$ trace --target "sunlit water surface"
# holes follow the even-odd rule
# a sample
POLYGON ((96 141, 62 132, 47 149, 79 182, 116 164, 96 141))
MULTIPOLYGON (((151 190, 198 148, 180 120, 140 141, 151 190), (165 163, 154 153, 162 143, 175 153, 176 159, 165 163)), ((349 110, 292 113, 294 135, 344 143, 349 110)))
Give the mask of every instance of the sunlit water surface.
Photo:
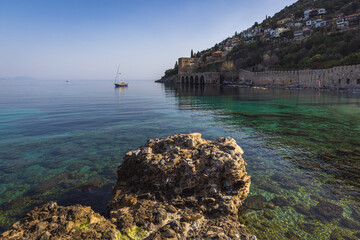
POLYGON ((131 81, 128 88, 114 88, 111 81, 32 81, 0 81, 0 227, 4 230, 35 206, 53 200, 65 205, 79 203, 92 206, 98 212, 106 214, 106 203, 111 199, 111 188, 116 180, 116 170, 126 152, 142 145, 150 138, 159 138, 179 133, 200 132, 204 138, 212 140, 224 136, 234 137, 243 149, 248 172, 252 177, 251 192, 249 196, 263 195, 267 206, 259 210, 247 209, 243 210, 239 220, 247 226, 250 232, 257 235, 259 239, 284 239, 296 236, 306 239, 328 239, 332 236, 345 236, 355 239, 360 238, 360 97, 354 94, 288 90, 225 88, 210 86, 201 87, 167 86, 149 81, 131 81), (340 216, 323 220, 314 213, 315 206, 322 201, 334 203, 344 209, 340 216), (269 204, 276 197, 284 197, 288 202, 275 205, 269 204))

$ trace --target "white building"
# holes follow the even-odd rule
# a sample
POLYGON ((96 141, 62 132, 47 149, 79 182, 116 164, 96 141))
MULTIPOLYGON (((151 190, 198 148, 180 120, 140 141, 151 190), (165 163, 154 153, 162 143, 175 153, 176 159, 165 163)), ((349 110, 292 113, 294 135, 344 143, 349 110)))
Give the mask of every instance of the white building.
POLYGON ((325 27, 326 25, 326 21, 325 21, 322 19, 317 19, 315 22, 315 27, 317 28, 321 27, 325 27))

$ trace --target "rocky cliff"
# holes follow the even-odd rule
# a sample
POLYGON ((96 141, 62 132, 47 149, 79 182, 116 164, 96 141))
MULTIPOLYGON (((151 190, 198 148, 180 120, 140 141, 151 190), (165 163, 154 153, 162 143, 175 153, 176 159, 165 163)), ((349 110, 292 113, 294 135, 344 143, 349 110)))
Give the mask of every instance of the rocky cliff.
POLYGON ((242 158, 243 151, 232 138, 220 138, 214 141, 208 141, 201 138, 201 133, 175 135, 161 139, 150 140, 143 146, 126 154, 123 163, 118 170, 118 179, 113 191, 113 198, 109 205, 110 218, 106 219, 93 211, 88 207, 78 206, 62 207, 53 202, 35 209, 27 214, 22 220, 14 224, 10 230, 2 234, 2 239, 20 239, 24 238, 35 239, 160 239, 185 239, 192 238, 207 239, 211 238, 220 239, 256 239, 256 237, 247 233, 244 226, 238 222, 238 209, 249 193, 250 179, 245 170, 246 164, 242 158))

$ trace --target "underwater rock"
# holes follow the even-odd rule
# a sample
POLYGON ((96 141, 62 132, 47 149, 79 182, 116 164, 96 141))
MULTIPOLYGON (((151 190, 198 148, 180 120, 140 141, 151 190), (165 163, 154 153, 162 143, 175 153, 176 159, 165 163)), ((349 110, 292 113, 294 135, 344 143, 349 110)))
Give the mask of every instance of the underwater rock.
POLYGON ((302 214, 308 217, 311 217, 312 215, 311 210, 310 212, 310 207, 304 206, 306 205, 298 204, 294 206, 294 208, 297 212, 302 214))
POLYGON ((281 190, 278 186, 273 183, 264 182, 264 183, 259 184, 259 186, 258 187, 264 190, 272 193, 278 194, 282 191, 281 190))
POLYGON ((280 172, 276 172, 271 178, 273 180, 278 182, 283 188, 291 190, 297 190, 299 189, 299 185, 298 185, 297 181, 290 177, 286 174, 280 172))
POLYGON ((242 158, 243 151, 232 138, 222 138, 212 141, 203 140, 200 133, 176 135, 161 139, 150 140, 143 146, 126 154, 123 162, 118 171, 117 183, 113 191, 113 199, 109 205, 111 218, 114 224, 123 231, 137 227, 145 230, 149 239, 176 238, 180 239, 189 238, 206 239, 210 238, 225 239, 257 239, 247 233, 244 226, 238 222, 238 209, 249 193, 250 179, 245 170, 246 164, 242 158))
POLYGON ((18 222, 13 225, 11 229, 5 232, 0 236, 2 240, 19 239, 115 239, 121 234, 116 230, 116 226, 99 214, 94 212, 91 208, 78 205, 67 207, 58 206, 57 203, 52 202, 36 208, 30 212, 18 222))
POLYGON ((329 220, 342 217, 343 209, 342 207, 330 202, 324 201, 320 201, 316 206, 312 208, 312 211, 319 220, 329 220))
POLYGON ((342 191, 338 189, 331 187, 333 186, 328 186, 328 184, 324 184, 323 186, 322 184, 321 190, 318 194, 324 198, 331 200, 339 201, 340 199, 344 197, 344 195, 342 191))
POLYGON ((265 208, 266 204, 266 198, 261 195, 256 195, 254 196, 249 197, 245 200, 244 205, 245 207, 251 209, 257 210, 261 210, 261 209, 265 208))
POLYGON ((360 208, 358 207, 353 207, 352 210, 352 217, 357 220, 360 221, 360 208))
POLYGON ((313 233, 316 229, 316 225, 312 223, 306 222, 304 222, 300 224, 300 228, 310 234, 314 234, 313 233))
POLYGON ((275 204, 273 202, 269 202, 266 207, 270 209, 275 209, 275 204))
POLYGON ((264 211, 263 216, 268 219, 270 220, 274 218, 275 216, 274 212, 268 209, 264 209, 264 211))
POLYGON ((289 206, 290 204, 288 200, 282 197, 276 197, 270 201, 272 202, 277 206, 282 207, 289 206))
POLYGON ((333 230, 330 236, 330 240, 353 240, 357 239, 356 237, 351 234, 351 232, 345 231, 342 229, 338 228, 338 229, 333 230))
POLYGON ((27 192, 28 195, 32 195, 43 194, 48 191, 49 191, 52 189, 57 187, 62 185, 59 185, 59 184, 67 180, 70 173, 69 171, 65 171, 47 180, 31 189, 27 192))
POLYGON ((298 136, 307 136, 309 135, 305 132, 300 130, 298 131, 290 129, 284 129, 286 130, 278 131, 278 134, 283 135, 298 136))
POLYGON ((349 219, 347 218, 342 218, 340 221, 341 226, 342 226, 346 228, 360 230, 360 223, 349 219))
POLYGON ((295 232, 288 231, 285 235, 288 239, 293 240, 301 240, 303 239, 294 233, 295 232))

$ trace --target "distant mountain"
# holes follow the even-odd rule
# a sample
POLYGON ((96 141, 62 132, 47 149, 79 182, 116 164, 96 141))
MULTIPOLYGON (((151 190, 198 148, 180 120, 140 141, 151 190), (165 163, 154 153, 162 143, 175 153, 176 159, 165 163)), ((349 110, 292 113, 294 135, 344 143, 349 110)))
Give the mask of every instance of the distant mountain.
POLYGON ((17 76, 15 77, 10 77, 6 78, 4 77, 0 77, 0 80, 12 80, 16 81, 18 80, 22 80, 27 81, 34 80, 36 79, 28 76, 17 76))

